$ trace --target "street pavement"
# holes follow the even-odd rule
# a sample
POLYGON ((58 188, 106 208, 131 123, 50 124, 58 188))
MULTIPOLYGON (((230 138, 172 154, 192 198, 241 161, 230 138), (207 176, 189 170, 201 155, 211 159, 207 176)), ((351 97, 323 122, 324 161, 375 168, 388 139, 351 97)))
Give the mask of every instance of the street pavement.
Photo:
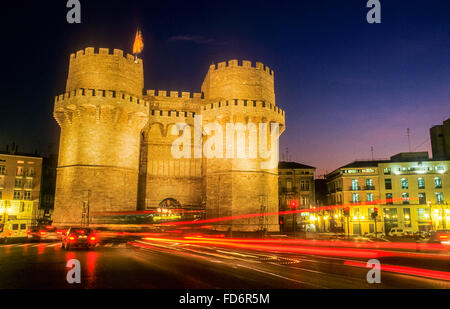
MULTIPOLYGON (((36 243, 0 245, 0 289, 31 288, 48 289, 55 288, 80 289, 114 288, 131 289, 204 289, 219 288, 223 289, 238 288, 261 289, 312 289, 357 288, 375 289, 386 288, 423 288, 446 289, 450 288, 450 281, 445 279, 432 279, 419 275, 404 274, 396 272, 382 271, 380 284, 368 284, 366 276, 369 269, 357 266, 365 259, 355 258, 317 255, 246 249, 216 245, 159 240, 137 240, 129 242, 111 242, 103 243, 93 250, 63 250, 60 243, 36 243), (66 279, 67 271, 66 262, 72 259, 78 259, 81 264, 81 283, 69 284, 66 279)), ((415 257, 399 259, 395 257, 386 257, 381 263, 410 265, 424 264, 423 259, 414 263, 415 257)), ((449 262, 448 255, 443 254, 435 266, 429 264, 438 271, 448 271, 449 262)))

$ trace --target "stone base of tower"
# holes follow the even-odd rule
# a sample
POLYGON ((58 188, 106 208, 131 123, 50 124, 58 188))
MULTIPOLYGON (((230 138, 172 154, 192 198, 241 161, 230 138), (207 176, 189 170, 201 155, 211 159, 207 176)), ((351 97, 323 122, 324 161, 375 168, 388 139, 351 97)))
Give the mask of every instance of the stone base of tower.
POLYGON ((218 222, 213 222, 212 228, 219 231, 230 231, 253 232, 261 231, 274 232, 279 232, 278 199, 278 178, 276 172, 250 171, 233 171, 206 176, 207 197, 206 208, 206 214, 208 219, 212 219, 219 218, 218 222), (221 221, 220 218, 225 218, 227 217, 233 218, 231 220, 221 221))
POLYGON ((111 167, 76 166, 72 167, 61 167, 57 169, 57 178, 55 198, 55 205, 53 215, 53 225, 78 225, 82 223, 83 208, 88 208, 90 216, 90 223, 94 223, 100 219, 96 214, 101 212, 128 211, 135 211, 137 203, 137 192, 138 172, 127 169, 111 167))

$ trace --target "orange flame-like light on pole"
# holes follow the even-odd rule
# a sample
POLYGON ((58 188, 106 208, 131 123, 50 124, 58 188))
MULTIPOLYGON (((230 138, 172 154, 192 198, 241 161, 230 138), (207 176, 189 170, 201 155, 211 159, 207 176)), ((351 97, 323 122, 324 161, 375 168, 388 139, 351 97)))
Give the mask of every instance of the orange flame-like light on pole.
POLYGON ((133 49, 133 54, 135 55, 139 54, 143 51, 144 45, 144 44, 141 31, 138 29, 136 33, 135 42, 134 40, 133 49))

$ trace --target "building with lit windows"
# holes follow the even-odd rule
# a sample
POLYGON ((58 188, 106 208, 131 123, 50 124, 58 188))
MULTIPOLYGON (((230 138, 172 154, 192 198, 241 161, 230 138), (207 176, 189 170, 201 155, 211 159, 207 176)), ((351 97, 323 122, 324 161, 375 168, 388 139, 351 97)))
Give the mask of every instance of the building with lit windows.
MULTIPOLYGON (((378 211, 376 231, 386 233, 395 227, 414 232, 428 230, 445 229, 450 226, 450 209, 448 204, 450 193, 450 180, 449 175, 450 161, 434 160, 429 159, 427 152, 403 153, 393 156, 389 160, 369 161, 356 161, 339 168, 326 176, 328 195, 328 205, 342 205, 327 216, 331 218, 340 218, 337 223, 346 233, 361 235, 375 232, 375 221, 372 217, 372 213, 377 207, 378 211), (348 217, 343 216, 344 207, 349 207, 350 212, 348 217)), ((333 226, 330 221, 329 230, 333 226)))
POLYGON ((442 125, 437 125, 430 128, 430 138, 431 142, 433 159, 444 160, 450 160, 450 118, 445 120, 442 125))
POLYGON ((402 157, 402 154, 392 157, 391 162, 383 163, 379 163, 380 173, 380 196, 386 200, 384 208, 384 219, 385 229, 389 229, 392 227, 398 227, 406 229, 411 229, 415 231, 422 230, 428 230, 445 229, 450 226, 450 212, 449 208, 450 186, 449 169, 450 165, 450 161, 433 160, 429 160, 426 153, 419 153, 415 161, 414 158, 402 157))
MULTIPOLYGON (((279 162, 278 169, 279 179, 278 177, 279 200, 279 210, 282 211, 297 209, 307 209, 313 207, 315 204, 315 192, 314 177, 316 168, 311 166, 295 162, 279 162)), ((281 230, 287 232, 295 229, 300 230, 305 229, 308 223, 303 213, 295 215, 288 215, 280 216, 280 222, 281 230)))
MULTIPOLYGON (((328 196, 328 205, 341 205, 350 206, 350 215, 348 218, 344 217, 342 208, 338 208, 330 210, 318 218, 323 221, 327 231, 336 232, 347 232, 349 228, 351 234, 361 234, 375 231, 375 222, 370 219, 375 203, 379 203, 380 195, 379 169, 378 165, 385 161, 356 161, 339 168, 326 176, 328 196)), ((377 233, 381 228, 381 224, 377 221, 377 233)))
POLYGON ((10 154, 0 154, 0 238, 11 237, 26 237, 29 227, 35 224, 38 217, 41 186, 41 180, 42 164, 43 158, 36 156, 15 154, 13 150, 10 154))

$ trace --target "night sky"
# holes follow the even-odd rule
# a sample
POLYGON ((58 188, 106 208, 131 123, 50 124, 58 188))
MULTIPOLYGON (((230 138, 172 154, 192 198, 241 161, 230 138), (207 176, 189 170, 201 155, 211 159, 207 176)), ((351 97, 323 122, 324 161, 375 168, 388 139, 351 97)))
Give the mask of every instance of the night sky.
POLYGON ((64 92, 70 53, 89 46, 117 48, 130 52, 137 26, 141 27, 145 43, 144 62, 146 88, 198 92, 210 64, 231 59, 260 61, 274 69, 277 105, 286 111, 287 129, 281 138, 280 153, 284 154, 288 146, 290 159, 318 167, 318 176, 356 159, 370 159, 373 145, 375 158, 385 158, 402 151, 408 151, 407 128, 411 129, 411 147, 413 151, 430 151, 429 128, 450 117, 450 0, 381 0, 382 24, 366 23, 366 0, 254 1, 116 1, 82 0, 82 23, 78 25, 66 23, 66 0, 2 2, 1 15, 1 83, 2 87, 0 133, 0 148, 13 141, 19 144, 22 151, 47 153, 49 143, 58 144, 59 129, 52 116, 54 96, 64 92))

